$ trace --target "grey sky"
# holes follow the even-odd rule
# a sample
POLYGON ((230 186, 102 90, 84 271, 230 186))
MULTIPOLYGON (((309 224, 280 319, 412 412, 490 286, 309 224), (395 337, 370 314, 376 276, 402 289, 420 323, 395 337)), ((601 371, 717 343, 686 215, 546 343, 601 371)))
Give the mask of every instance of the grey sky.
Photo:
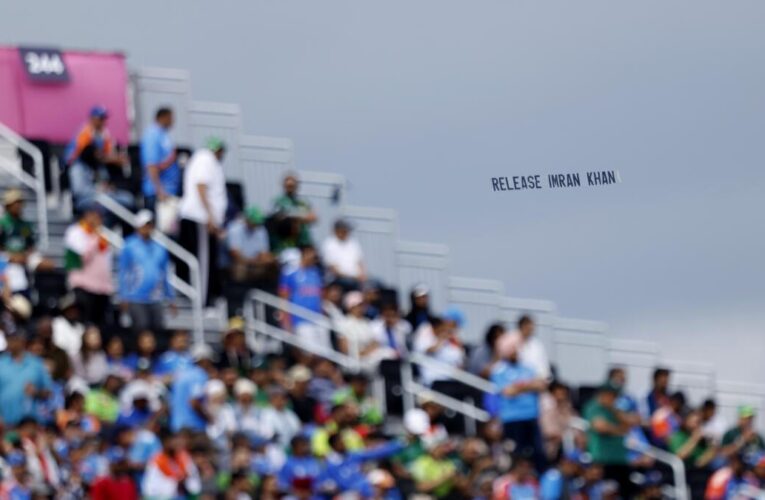
POLYGON ((0 5, 0 42, 50 43, 70 47, 126 50, 132 65, 190 68, 195 98, 241 103, 247 132, 294 138, 299 168, 343 172, 352 182, 351 203, 396 208, 401 215, 401 234, 405 239, 448 243, 455 275, 502 278, 510 295, 553 299, 564 315, 609 321, 615 335, 660 340, 672 357, 720 362, 723 379, 762 378, 765 283, 763 220, 765 101, 765 3, 758 1, 589 1, 549 3, 504 1, 270 1, 210 2, 194 1, 68 2, 27 0, 0 5), (624 183, 609 188, 533 193, 491 193, 489 178, 494 175, 541 174, 618 168, 624 183), (726 336, 717 361, 707 355, 715 335, 726 336), (686 347, 687 338, 703 340, 686 347))

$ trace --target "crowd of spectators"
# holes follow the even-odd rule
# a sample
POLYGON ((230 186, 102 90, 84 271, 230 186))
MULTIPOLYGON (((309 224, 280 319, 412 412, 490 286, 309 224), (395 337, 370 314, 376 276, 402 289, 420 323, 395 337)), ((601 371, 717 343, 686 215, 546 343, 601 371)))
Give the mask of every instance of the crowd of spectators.
POLYGON ((725 499, 748 498, 745 488, 765 488, 765 443, 755 429, 755 408, 741 405, 736 423, 725 423, 711 399, 694 408, 673 385, 669 368, 656 368, 649 393, 640 399, 629 393, 625 368, 614 366, 597 388, 570 387, 553 368, 533 318, 524 314, 513 327, 499 322, 488 327, 482 344, 466 345, 462 331, 469 319, 456 307, 435 311, 427 284, 415 285, 405 302, 376 281, 349 220, 336 220, 329 238, 315 245, 311 229, 319 216, 299 193, 299 178, 293 173, 283 177, 283 192, 267 211, 255 205, 231 211, 224 176, 225 143, 213 137, 182 166, 170 135, 173 111, 163 107, 141 138, 142 196, 124 196, 108 179, 128 161, 108 136, 106 109, 96 107, 65 155, 77 219, 64 235, 68 293, 60 297, 55 311, 39 313, 34 306, 34 274, 57 266, 35 249, 35 228, 23 218, 23 192, 9 188, 2 197, 5 212, 0 222, 2 310, 0 317, 0 498, 125 499, 143 498, 306 499, 661 499, 672 481, 671 471, 646 451, 650 445, 674 454, 684 462, 693 498, 725 499), (274 315, 272 325, 295 337, 297 346, 249 343, 244 319, 232 315, 219 347, 192 342, 187 331, 166 329, 165 316, 176 312, 172 272, 187 280, 189 272, 151 237, 160 228, 198 257, 207 303, 231 289, 262 289, 289 301, 292 311, 274 315), (415 406, 392 418, 398 393, 372 390, 381 373, 387 389, 400 385, 398 366, 414 352, 431 360, 416 372, 417 381, 431 390, 417 394, 415 406), (113 225, 94 196, 103 191, 128 209, 140 208, 121 248, 114 247, 103 228, 113 225), (473 436, 440 395, 471 402, 490 415, 473 436), (461 370, 489 382, 495 390, 484 393, 449 376, 449 369, 461 370), (360 360, 358 371, 344 369, 319 354, 329 350, 360 360))

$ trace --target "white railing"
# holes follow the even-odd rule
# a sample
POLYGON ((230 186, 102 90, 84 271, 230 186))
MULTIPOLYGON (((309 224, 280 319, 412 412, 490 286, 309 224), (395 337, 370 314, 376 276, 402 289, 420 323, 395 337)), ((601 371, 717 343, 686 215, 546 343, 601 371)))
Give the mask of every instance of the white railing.
MULTIPOLYGON (((342 326, 335 324, 324 316, 261 290, 252 290, 245 301, 243 311, 247 325, 246 338, 250 347, 259 352, 266 349, 258 334, 278 342, 282 342, 331 361, 348 370, 359 371, 362 367, 357 340, 354 336, 350 336, 350 353, 346 354, 328 347, 309 342, 291 333, 268 323, 266 317, 266 307, 273 307, 283 314, 294 314, 328 331, 332 328, 342 334, 342 326)), ((486 422, 491 418, 488 412, 478 407, 471 401, 462 401, 423 386, 414 380, 412 364, 416 364, 433 371, 446 375, 451 379, 486 393, 497 393, 496 387, 488 381, 463 370, 439 362, 419 353, 410 353, 401 360, 401 378, 405 410, 415 407, 415 395, 427 397, 447 409, 466 416, 467 432, 475 434, 475 421, 486 422)))
MULTIPOLYGON (((293 334, 268 324, 266 320, 266 307, 270 306, 279 310, 281 314, 290 314, 295 315, 329 332, 335 330, 342 334, 342 326, 334 324, 325 316, 292 303, 284 299, 261 290, 254 289, 248 295, 245 301, 244 308, 245 318, 254 320, 260 326, 269 328, 252 329, 250 341, 254 346, 258 344, 255 334, 258 332, 263 333, 279 341, 284 341, 276 338, 277 331, 289 336, 293 334)), ((293 335, 287 343, 295 346, 297 341, 304 345, 300 348, 331 360, 330 356, 341 356, 345 361, 337 364, 354 371, 359 371, 361 367, 358 340, 354 335, 345 336, 349 342, 349 353, 343 353, 333 349, 302 342, 293 335)))
MULTIPOLYGON (((172 286, 191 301, 192 307, 192 318, 194 338, 195 343, 204 343, 204 332, 203 299, 201 288, 201 279, 198 259, 192 254, 164 234, 155 230, 151 238, 162 246, 171 254, 185 263, 189 268, 190 283, 186 283, 174 274, 169 278, 172 286)), ((135 215, 117 202, 102 193, 97 193, 96 201, 117 217, 129 224, 135 226, 135 215)), ((119 236, 110 231, 112 238, 119 236)))
MULTIPOLYGON (((629 449, 650 457, 657 461, 665 464, 671 468, 673 474, 674 492, 674 498, 677 500, 690 500, 690 497, 686 480, 685 467, 683 460, 673 454, 659 448, 633 440, 625 438, 625 446, 629 449)), ((589 422, 579 417, 572 417, 564 438, 564 447, 572 447, 574 443, 573 431, 586 432, 591 428, 589 422)))
POLYGON ((49 233, 47 213, 47 203, 44 173, 44 164, 42 154, 38 148, 0 122, 0 137, 18 149, 28 154, 33 160, 35 176, 31 176, 19 168, 7 161, 0 162, 0 168, 17 178, 22 184, 35 191, 37 202, 39 243, 38 248, 45 250, 49 245, 49 233))

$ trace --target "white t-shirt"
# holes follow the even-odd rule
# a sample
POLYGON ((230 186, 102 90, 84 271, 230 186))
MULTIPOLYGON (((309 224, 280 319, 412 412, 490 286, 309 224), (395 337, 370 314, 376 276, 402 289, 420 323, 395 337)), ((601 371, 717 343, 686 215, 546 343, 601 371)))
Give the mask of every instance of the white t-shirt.
MULTIPOLYGON (((529 338, 522 341, 519 356, 520 362, 532 368, 538 377, 548 380, 552 378, 550 363, 543 343, 534 334, 529 338)), ((516 330, 507 334, 508 335, 522 337, 520 332, 516 330)))
POLYGON ((354 239, 349 237, 342 241, 333 234, 325 239, 322 245, 321 252, 324 263, 329 266, 333 266, 341 275, 358 278, 362 270, 363 254, 360 244, 354 239))
POLYGON ((213 152, 207 149, 200 149, 193 154, 185 168, 183 183, 183 196, 180 203, 179 212, 181 217, 190 220, 203 224, 208 222, 207 213, 201 201, 197 186, 202 183, 207 186, 207 199, 211 209, 215 224, 219 226, 223 224, 227 203, 227 198, 225 177, 222 165, 215 156, 213 152))

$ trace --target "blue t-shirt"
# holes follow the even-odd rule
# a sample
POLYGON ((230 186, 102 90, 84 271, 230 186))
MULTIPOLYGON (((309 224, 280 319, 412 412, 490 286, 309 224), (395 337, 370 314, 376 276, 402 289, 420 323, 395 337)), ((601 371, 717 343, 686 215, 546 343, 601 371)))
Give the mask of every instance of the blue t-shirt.
MULTIPOLYGON (((299 306, 320 314, 322 311, 322 301, 321 296, 323 283, 321 275, 316 265, 308 268, 301 267, 290 273, 282 274, 280 281, 280 290, 287 290, 289 301, 299 306)), ((292 315, 292 321, 293 327, 304 321, 302 317, 296 315, 292 315)))
POLYGON ((245 258, 249 259, 257 257, 261 253, 268 252, 270 248, 268 233, 265 227, 261 225, 255 228, 250 228, 244 220, 238 219, 230 224, 227 233, 227 242, 229 249, 237 251, 245 258))
MULTIPOLYGON (((175 146, 167 131, 156 123, 151 125, 145 130, 140 143, 141 161, 143 168, 143 177, 142 188, 144 196, 156 196, 155 187, 150 178, 147 167, 151 165, 155 165, 165 160, 174 150, 175 146)), ((176 161, 169 167, 159 172, 159 180, 166 193, 176 197, 180 193, 181 171, 176 161)))
POLYGON ((51 379, 41 359, 34 355, 25 352, 20 361, 14 360, 10 353, 0 354, 0 416, 5 424, 11 426, 15 425, 24 417, 30 415, 34 416, 35 408, 34 400, 25 393, 26 384, 32 384, 37 390, 50 389, 52 385, 51 379))
MULTIPOLYGON (((538 392, 525 392, 509 398, 500 394, 491 399, 486 410, 500 418, 503 423, 537 419, 539 414, 538 392)), ((490 376, 490 381, 500 390, 516 382, 529 381, 537 378, 534 369, 519 363, 512 364, 504 361, 495 366, 490 376)))
POLYGON ((173 433, 185 428, 204 432, 206 425, 205 421, 191 406, 191 400, 202 398, 205 385, 208 380, 208 375, 203 369, 196 365, 191 365, 177 372, 172 387, 170 398, 170 405, 172 409, 170 417, 170 427, 173 433))
POLYGON ((167 250, 158 243, 152 240, 146 240, 137 234, 133 234, 125 240, 125 245, 119 257, 118 264, 118 272, 119 295, 121 300, 132 303, 148 304, 156 303, 174 296, 173 290, 169 282, 169 260, 167 250))
POLYGON ((154 374, 160 376, 171 374, 179 370, 181 370, 192 364, 192 360, 189 353, 180 353, 176 351, 167 351, 161 355, 157 361, 154 368, 154 374))

